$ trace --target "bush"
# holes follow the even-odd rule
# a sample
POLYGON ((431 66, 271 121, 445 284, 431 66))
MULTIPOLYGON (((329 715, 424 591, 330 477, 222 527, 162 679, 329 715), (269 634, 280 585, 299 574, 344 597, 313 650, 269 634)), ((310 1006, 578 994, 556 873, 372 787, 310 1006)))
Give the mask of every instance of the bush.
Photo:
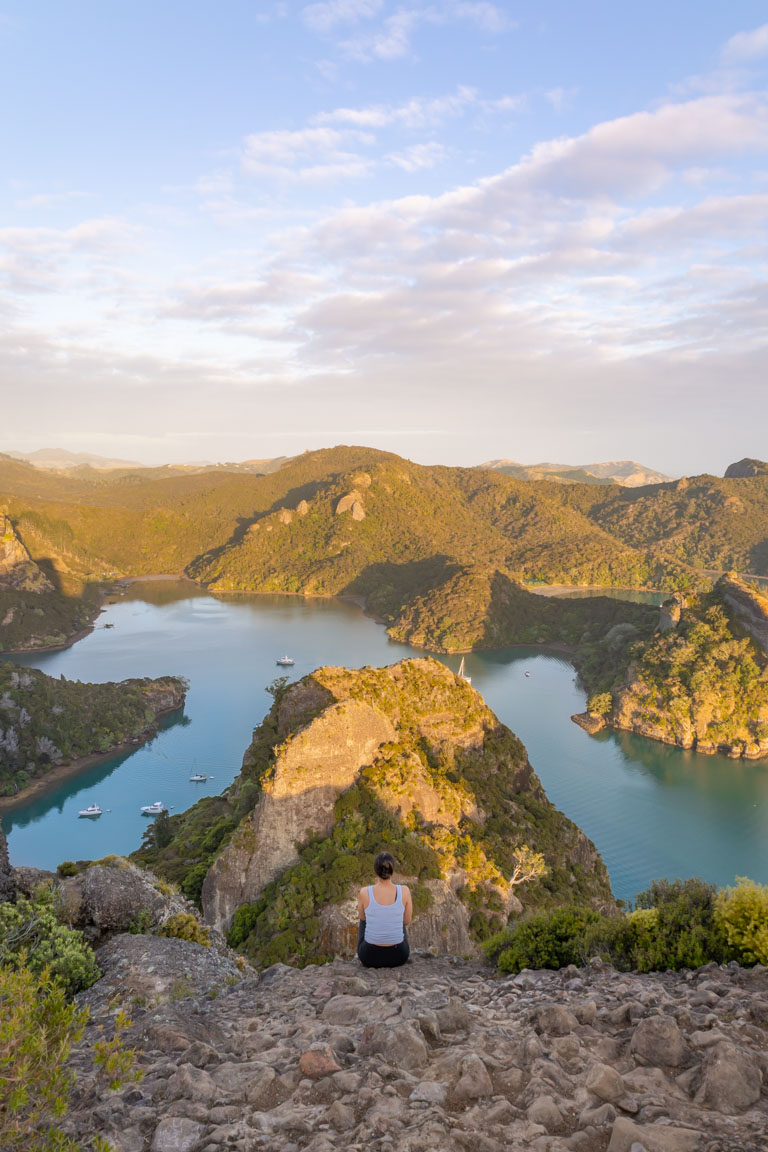
POLYGON ((99 978, 100 974, 91 948, 84 940, 81 932, 69 928, 60 923, 56 914, 56 896, 51 888, 40 888, 31 900, 19 895, 15 904, 0 903, 0 963, 14 967, 22 963, 21 956, 33 974, 40 975, 47 969, 51 976, 60 982, 65 992, 71 994, 89 987, 99 978))
POLYGON ((635 962, 628 965, 616 962, 618 966, 636 968, 641 971, 689 968, 693 969, 711 961, 721 962, 727 958, 727 943, 724 935, 715 922, 714 911, 715 886, 695 878, 687 880, 663 881, 654 882, 649 890, 638 895, 635 901, 638 911, 655 909, 656 917, 641 917, 637 911, 630 918, 634 925, 636 944, 635 962))
POLYGON ((768 965, 768 886, 755 883, 743 877, 738 877, 735 887, 727 888, 718 893, 715 899, 715 921, 739 961, 746 964, 758 963, 768 965))
POLYGON ((66 1068, 65 1062, 72 1047, 82 1036, 88 1013, 67 1002, 65 990, 46 967, 37 975, 22 962, 17 965, 0 966, 0 1147, 28 1152, 68 1152, 77 1148, 76 1142, 67 1140, 57 1132, 58 1122, 67 1111, 67 1100, 74 1082, 74 1074, 66 1068))
POLYGON ((62 861, 57 867, 57 875, 61 878, 73 877, 79 873, 79 868, 73 861, 62 861))
MULTIPOLYGON (((81 1145, 61 1132, 61 1121, 68 1111, 69 1100, 76 1074, 66 1066, 72 1047, 81 1039, 88 1016, 88 1008, 80 1009, 67 1000, 65 988, 46 966, 38 975, 26 964, 23 952, 15 964, 0 966, 0 1148, 9 1152, 84 1152, 81 1145)), ((136 1066, 136 1050, 123 1047, 123 1032, 131 1023, 123 1013, 117 1013, 112 1039, 99 1039, 94 1045, 93 1061, 97 1084, 115 1090, 128 1080, 139 1081, 143 1073, 136 1066)), ((96 1134, 87 1143, 92 1152, 111 1152, 111 1145, 96 1134)))
POLYGON ((493 937, 483 946, 487 957, 495 961, 501 971, 517 973, 524 968, 560 968, 572 963, 583 963, 587 957, 582 949, 586 927, 600 920, 598 913, 588 909, 566 908, 527 917, 493 937))
POLYGON ((190 913, 176 913, 157 931, 157 935, 166 937, 177 938, 209 947, 211 942, 209 929, 203 925, 190 913))

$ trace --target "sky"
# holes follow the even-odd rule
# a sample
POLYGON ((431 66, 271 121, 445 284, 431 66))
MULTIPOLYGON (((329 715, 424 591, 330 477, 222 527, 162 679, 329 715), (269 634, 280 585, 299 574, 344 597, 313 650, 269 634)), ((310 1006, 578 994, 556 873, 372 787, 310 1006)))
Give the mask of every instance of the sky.
POLYGON ((497 458, 576 463, 630 458, 670 474, 716 473, 743 456, 768 458, 768 236, 768 27, 765 3, 748 0, 581 0, 493 3, 488 0, 328 0, 276 3, 239 0, 0 0, 0 451, 59 447, 148 463, 242 460, 292 454, 339 443, 371 445, 423 463, 470 465, 497 458))

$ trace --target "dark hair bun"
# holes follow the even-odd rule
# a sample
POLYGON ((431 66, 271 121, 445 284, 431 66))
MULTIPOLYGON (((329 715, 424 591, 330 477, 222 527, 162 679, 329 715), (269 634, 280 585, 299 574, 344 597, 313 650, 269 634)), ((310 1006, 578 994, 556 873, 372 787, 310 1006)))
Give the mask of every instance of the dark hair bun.
POLYGON ((391 877, 396 867, 396 862, 393 856, 387 852, 381 852, 374 858, 374 870, 377 876, 383 879, 387 879, 391 877))

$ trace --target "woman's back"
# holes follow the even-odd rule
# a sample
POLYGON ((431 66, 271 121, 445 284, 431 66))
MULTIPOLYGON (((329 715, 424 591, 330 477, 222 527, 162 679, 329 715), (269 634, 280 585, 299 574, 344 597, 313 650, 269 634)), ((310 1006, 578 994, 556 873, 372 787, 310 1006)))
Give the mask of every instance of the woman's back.
MULTIPOLYGON (((401 943, 403 939, 403 921, 404 909, 401 886, 396 884, 393 901, 387 904, 376 899, 374 886, 368 886, 368 902, 365 912, 365 939, 369 944, 384 945, 392 945, 401 943)), ((390 896, 390 892, 380 890, 378 894, 386 900, 390 896)))

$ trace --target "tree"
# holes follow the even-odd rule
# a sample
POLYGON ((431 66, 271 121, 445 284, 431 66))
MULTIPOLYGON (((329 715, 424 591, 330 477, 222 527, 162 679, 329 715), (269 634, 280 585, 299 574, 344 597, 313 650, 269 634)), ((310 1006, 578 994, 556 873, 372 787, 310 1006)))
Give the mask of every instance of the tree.
POLYGON ((514 868, 509 881, 510 890, 515 886, 545 877, 549 871, 542 853, 535 852, 527 845, 523 845, 513 853, 514 868))

